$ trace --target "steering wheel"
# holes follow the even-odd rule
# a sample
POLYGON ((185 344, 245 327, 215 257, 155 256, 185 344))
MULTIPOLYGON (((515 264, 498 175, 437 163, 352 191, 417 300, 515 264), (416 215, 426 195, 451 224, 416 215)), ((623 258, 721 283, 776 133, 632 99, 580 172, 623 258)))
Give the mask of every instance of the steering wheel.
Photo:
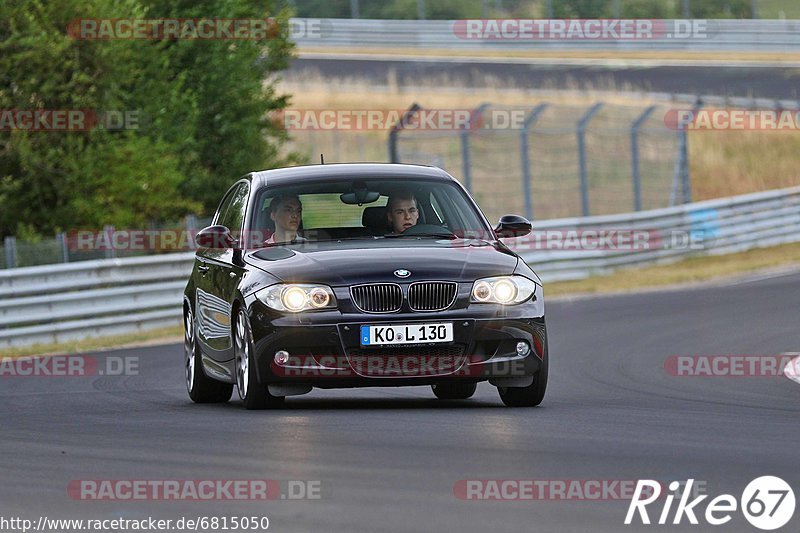
POLYGON ((434 233, 445 233, 447 234, 452 233, 446 227, 438 225, 432 224, 417 224, 406 229, 402 234, 405 235, 414 235, 434 233))

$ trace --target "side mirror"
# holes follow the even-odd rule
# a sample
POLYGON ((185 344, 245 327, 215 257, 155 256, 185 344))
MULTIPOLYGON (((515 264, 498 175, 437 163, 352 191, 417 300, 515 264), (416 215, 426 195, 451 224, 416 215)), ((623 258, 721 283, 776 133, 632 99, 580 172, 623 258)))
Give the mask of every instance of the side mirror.
POLYGON ((521 237, 529 234, 532 230, 532 225, 527 219, 521 216, 510 214, 508 214, 501 217, 497 226, 494 230, 497 237, 500 238, 508 238, 521 237))
POLYGON ((198 247, 203 248, 222 249, 233 248, 237 246, 238 242, 232 235, 227 227, 220 225, 205 227, 195 237, 195 241, 198 247))

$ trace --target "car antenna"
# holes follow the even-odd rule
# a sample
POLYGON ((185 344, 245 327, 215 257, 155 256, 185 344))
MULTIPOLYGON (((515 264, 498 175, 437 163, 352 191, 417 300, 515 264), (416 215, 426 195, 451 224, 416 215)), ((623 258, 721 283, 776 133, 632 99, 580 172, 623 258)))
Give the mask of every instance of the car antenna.
POLYGON ((323 165, 324 165, 324 154, 321 153, 320 156, 320 164, 323 165))

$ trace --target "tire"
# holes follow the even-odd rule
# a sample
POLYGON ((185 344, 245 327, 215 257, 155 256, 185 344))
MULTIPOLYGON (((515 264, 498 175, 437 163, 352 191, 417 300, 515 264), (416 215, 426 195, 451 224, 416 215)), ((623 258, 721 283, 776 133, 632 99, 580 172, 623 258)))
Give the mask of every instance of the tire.
POLYGON ((252 346, 252 336, 248 319, 244 310, 240 309, 237 315, 234 327, 234 335, 236 375, 238 394, 245 408, 251 410, 281 407, 284 403, 285 397, 271 395, 266 386, 261 384, 257 377, 254 352, 252 346))
POLYGON ((447 400, 467 399, 473 396, 477 387, 477 383, 438 383, 431 386, 433 391, 433 392, 438 399, 447 400))
POLYGON ((184 320, 185 336, 184 340, 185 362, 185 375, 187 390, 190 398, 196 403, 223 403, 229 401, 232 395, 233 385, 212 379, 205 374, 201 357, 197 346, 196 331, 196 324, 193 312, 190 306, 185 313, 184 320))
POLYGON ((501 399, 506 406, 511 407, 533 407, 538 405, 542 402, 546 391, 548 378, 549 356, 547 349, 545 351, 545 356, 539 369, 534 376, 533 383, 527 387, 498 387, 498 391, 501 399))

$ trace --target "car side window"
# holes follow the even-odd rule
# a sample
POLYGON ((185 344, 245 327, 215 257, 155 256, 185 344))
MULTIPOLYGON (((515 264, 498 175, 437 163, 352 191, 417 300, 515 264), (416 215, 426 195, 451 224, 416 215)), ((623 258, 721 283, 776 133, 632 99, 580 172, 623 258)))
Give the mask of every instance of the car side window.
POLYGON ((227 196, 220 209, 220 215, 217 221, 217 224, 225 226, 229 229, 234 236, 241 232, 243 225, 249 190, 249 185, 246 183, 241 183, 227 196))

